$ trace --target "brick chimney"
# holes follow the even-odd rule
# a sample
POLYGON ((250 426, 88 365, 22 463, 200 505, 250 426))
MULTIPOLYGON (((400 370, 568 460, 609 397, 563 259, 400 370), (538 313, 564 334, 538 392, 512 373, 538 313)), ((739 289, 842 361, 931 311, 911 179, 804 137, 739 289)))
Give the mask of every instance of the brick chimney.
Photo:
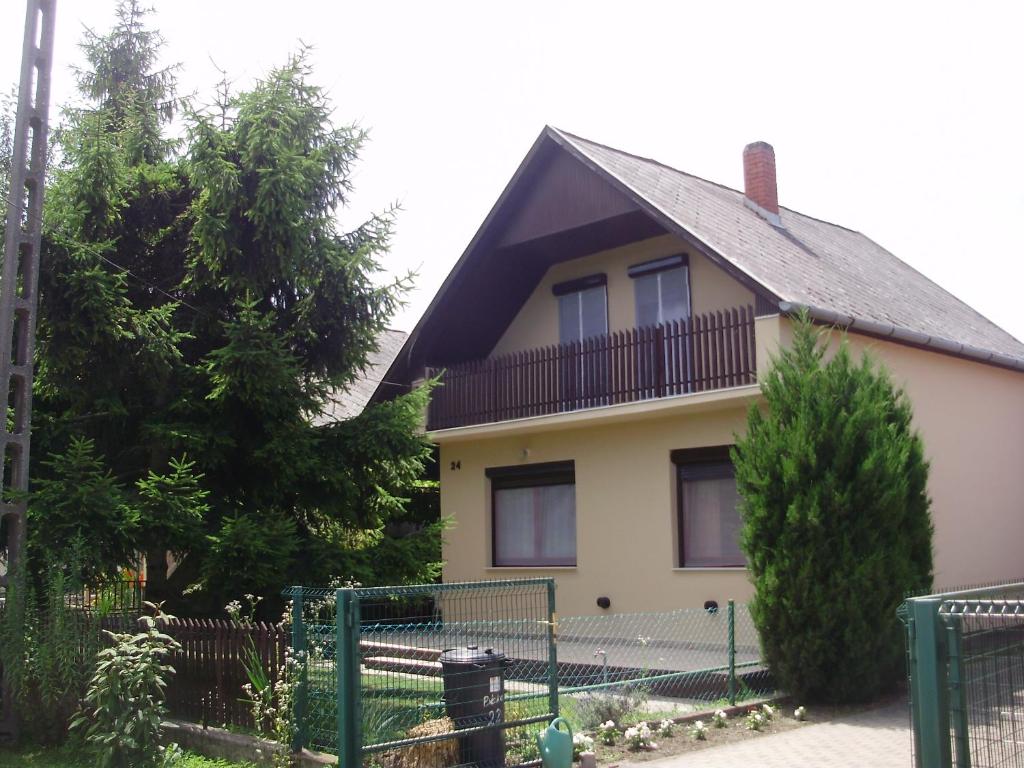
POLYGON ((745 146, 743 154, 745 193, 746 203, 765 218, 777 226, 781 226, 778 201, 774 148, 766 142, 758 141, 745 146))

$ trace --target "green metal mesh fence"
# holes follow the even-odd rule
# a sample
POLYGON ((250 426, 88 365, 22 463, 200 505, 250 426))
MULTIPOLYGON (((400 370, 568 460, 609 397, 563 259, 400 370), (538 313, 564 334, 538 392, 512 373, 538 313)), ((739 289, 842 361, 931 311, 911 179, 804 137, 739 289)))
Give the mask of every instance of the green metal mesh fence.
POLYGON ((543 579, 438 585, 401 590, 357 590, 361 611, 360 642, 361 658, 362 737, 364 753, 377 754, 380 764, 416 762, 439 765, 472 764, 486 766, 534 764, 531 736, 537 725, 557 715, 557 696, 550 695, 554 674, 553 581, 543 579), (461 732, 459 739, 450 735, 452 728, 461 732))
POLYGON ((554 583, 549 579, 352 590, 292 590, 295 647, 308 653, 307 681, 297 706, 301 745, 341 755, 341 764, 388 768, 408 766, 516 766, 540 764, 533 735, 562 709, 579 726, 588 708, 627 695, 654 712, 663 698, 671 698, 673 708, 703 708, 713 702, 736 702, 772 693, 772 683, 759 657, 758 638, 746 606, 730 606, 717 611, 694 609, 662 612, 558 618, 554 612, 554 583))
POLYGON ((908 598, 898 612, 907 629, 908 670, 915 765, 921 768, 1024 766, 1024 607, 1024 582, 1016 582, 972 587, 908 598))
POLYGON ((1024 766, 1024 600, 989 599, 985 600, 955 600, 942 603, 941 615, 948 629, 950 715, 953 741, 952 757, 955 765, 988 768, 999 766, 1024 766))
POLYGON ((554 654, 553 580, 538 579, 390 588, 354 589, 333 593, 323 590, 290 589, 296 619, 295 644, 308 654, 307 681, 297 706, 298 744, 341 755, 342 765, 386 766, 537 765, 533 736, 536 729, 557 715, 554 654))
POLYGON ((760 661, 758 640, 746 605, 724 610, 683 609, 665 612, 619 614, 562 618, 559 622, 558 654, 560 691, 564 694, 592 690, 640 687, 649 695, 704 701, 759 696, 771 690, 771 681, 760 661))

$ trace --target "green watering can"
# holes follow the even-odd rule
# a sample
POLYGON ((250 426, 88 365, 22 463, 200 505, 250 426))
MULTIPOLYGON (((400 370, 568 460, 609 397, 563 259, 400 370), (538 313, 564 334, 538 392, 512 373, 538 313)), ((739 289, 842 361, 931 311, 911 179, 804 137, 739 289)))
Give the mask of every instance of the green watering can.
POLYGON ((573 744, 573 733, 570 724, 564 719, 560 717, 552 721, 546 729, 537 733, 536 739, 541 755, 544 768, 571 768, 572 764, 573 744), (566 726, 567 732, 559 730, 559 724, 566 726))

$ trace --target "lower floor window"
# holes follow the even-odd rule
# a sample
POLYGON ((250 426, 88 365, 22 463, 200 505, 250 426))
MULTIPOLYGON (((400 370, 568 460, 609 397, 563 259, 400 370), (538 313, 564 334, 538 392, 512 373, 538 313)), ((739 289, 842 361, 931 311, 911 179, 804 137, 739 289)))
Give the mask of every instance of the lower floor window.
POLYGON ((714 448, 674 451, 672 457, 677 467, 679 515, 679 562, 682 567, 742 567, 746 563, 739 544, 741 524, 738 495, 733 467, 728 455, 728 445, 714 448))
POLYGON ((492 500, 493 563, 497 566, 576 566, 576 527, 574 467, 572 461, 515 467, 489 469, 487 473, 491 480, 492 500))

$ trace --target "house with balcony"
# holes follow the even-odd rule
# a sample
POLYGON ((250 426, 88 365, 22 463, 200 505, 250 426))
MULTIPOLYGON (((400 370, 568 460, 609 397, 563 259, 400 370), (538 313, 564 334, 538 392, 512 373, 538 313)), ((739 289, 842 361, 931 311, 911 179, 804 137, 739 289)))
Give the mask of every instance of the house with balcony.
POLYGON ((376 399, 394 395, 396 382, 410 386, 430 376, 441 379, 426 416, 426 432, 439 447, 442 514, 452 519, 444 549, 445 581, 547 575, 557 577, 560 610, 569 614, 652 610, 748 599, 752 591, 736 536, 741 522, 729 448, 745 427, 747 409, 760 401, 758 375, 791 334, 791 316, 805 309, 817 323, 846 331, 854 352, 868 348, 909 394, 930 462, 938 584, 978 582, 1019 575, 1018 547, 1024 525, 1024 344, 859 232, 779 206, 774 151, 762 141, 743 152, 745 190, 735 190, 547 126, 537 140, 389 368, 376 399))

